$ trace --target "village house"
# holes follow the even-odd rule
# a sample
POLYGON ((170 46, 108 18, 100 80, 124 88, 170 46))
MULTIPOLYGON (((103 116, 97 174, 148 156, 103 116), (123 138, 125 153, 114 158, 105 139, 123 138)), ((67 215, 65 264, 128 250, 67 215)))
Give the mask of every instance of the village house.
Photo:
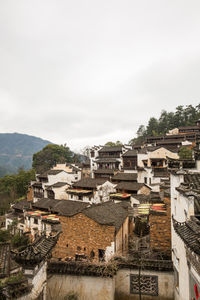
POLYGON ((38 237, 34 242, 30 244, 21 251, 19 250, 11 251, 12 258, 22 267, 23 272, 23 276, 22 280, 18 281, 17 278, 13 279, 13 284, 8 285, 3 289, 6 299, 14 299, 23 300, 27 299, 34 300, 39 299, 43 300, 47 299, 46 297, 47 273, 47 259, 51 256, 51 252, 56 243, 58 239, 58 234, 56 235, 47 237, 43 236, 38 237))
POLYGON ((112 202, 106 202, 101 204, 88 207, 78 213, 73 209, 66 211, 59 217, 62 228, 62 232, 53 253, 53 256, 63 260, 89 260, 94 262, 103 261, 107 261, 115 255, 125 255, 128 250, 129 220, 127 208, 125 208, 119 204, 116 204, 112 202))
POLYGON ((56 199, 61 200, 67 199, 67 195, 66 190, 71 186, 68 183, 64 182, 57 182, 57 183, 50 185, 46 186, 45 190, 44 191, 44 198, 56 199))
POLYGON ((102 174, 103 174, 103 170, 109 169, 114 170, 121 170, 123 166, 122 165, 122 156, 126 151, 131 149, 133 147, 125 145, 127 146, 103 146, 95 147, 91 148, 89 152, 89 156, 91 164, 91 176, 94 177, 94 171, 101 169, 102 174))
POLYGON ((93 178, 85 178, 78 181, 72 185, 72 187, 67 190, 68 199, 70 200, 81 201, 91 203, 99 203, 107 201, 109 201, 109 197, 110 193, 114 193, 116 191, 115 188, 116 184, 114 184, 110 182, 106 179, 100 178, 95 179, 93 178))
POLYGON ((175 169, 171 171, 171 205, 172 227, 172 258, 174 267, 175 285, 175 299, 181 300, 186 299, 198 299, 200 288, 200 270, 199 266, 200 258, 199 246, 200 223, 199 219, 200 213, 200 196, 199 198, 200 190, 200 173, 195 172, 195 173, 188 170, 182 169, 179 170, 175 169))
POLYGON ((144 183, 130 182, 121 181, 121 182, 116 185, 116 189, 117 193, 125 193, 136 194, 140 194, 149 195, 151 190, 151 188, 145 184, 144 183))
POLYGON ((129 150, 122 155, 123 163, 123 168, 124 172, 137 172, 137 155, 138 151, 134 149, 135 150, 129 150))
POLYGON ((140 149, 142 150, 138 153, 138 182, 147 184, 151 187, 153 191, 158 192, 160 191, 160 186, 162 182, 168 179, 169 179, 168 166, 167 162, 167 158, 171 158, 178 159, 179 157, 177 153, 175 152, 170 151, 167 149, 163 147, 147 147, 147 148, 140 149))
POLYGON ((64 188, 64 183, 68 185, 68 187, 73 183, 81 179, 81 170, 71 165, 63 164, 58 164, 52 169, 48 171, 41 174, 36 175, 36 181, 32 181, 29 188, 28 199, 29 201, 33 201, 35 202, 39 199, 46 197, 52 197, 56 198, 61 199, 61 198, 66 199, 66 195, 64 192, 66 188, 66 185, 64 188), (60 169, 60 167, 64 167, 67 171, 60 169), (32 197, 30 196, 33 195, 32 197))

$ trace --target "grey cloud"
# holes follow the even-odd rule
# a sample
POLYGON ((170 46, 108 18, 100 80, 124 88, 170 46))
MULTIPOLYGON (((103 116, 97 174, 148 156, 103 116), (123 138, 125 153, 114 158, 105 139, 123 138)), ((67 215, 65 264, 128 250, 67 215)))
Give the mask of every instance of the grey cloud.
POLYGON ((171 1, 149 0, 139 1, 133 0, 71 1, 55 0, 15 1, 9 0, 0 2, 0 96, 1 130, 9 132, 17 131, 36 135, 60 143, 69 141, 73 147, 81 147, 92 142, 101 144, 108 139, 127 141, 132 138, 140 124, 145 124, 152 115, 158 116, 162 109, 173 110, 178 104, 199 104, 199 86, 198 82, 200 66, 199 56, 200 46, 199 37, 200 21, 199 16, 200 2, 195 0, 187 3, 180 0, 171 1))

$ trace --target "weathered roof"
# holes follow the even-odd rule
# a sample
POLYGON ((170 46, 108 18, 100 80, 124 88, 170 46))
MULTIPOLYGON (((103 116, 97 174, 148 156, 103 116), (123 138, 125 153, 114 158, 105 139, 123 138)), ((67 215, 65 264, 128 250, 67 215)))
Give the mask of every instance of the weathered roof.
POLYGON ((10 244, 8 243, 0 243, 0 278, 3 278, 9 276, 9 272, 14 270, 15 269, 19 268, 19 267, 16 263, 16 262, 11 259, 9 253, 10 255, 10 244))
POLYGON ((185 130, 192 129, 196 129, 200 130, 199 126, 195 125, 193 126, 184 126, 177 128, 180 130, 185 130))
POLYGON ((38 178, 45 178, 49 175, 56 175, 62 172, 66 172, 65 171, 60 169, 61 170, 49 170, 41 174, 37 175, 38 178))
MULTIPOLYGON (((123 182, 125 181, 121 182, 116 186, 117 191, 118 190, 122 190, 137 191, 144 186, 146 186, 142 183, 132 182, 123 182)), ((149 189, 151 188, 149 187, 148 187, 149 189)))
POLYGON ((32 187, 41 188, 42 188, 42 182, 34 182, 32 185, 32 187))
POLYGON ((121 152, 123 147, 121 146, 105 146, 100 150, 98 151, 100 152, 121 152))
POLYGON ((200 221, 195 217, 191 217, 191 218, 189 221, 183 222, 182 223, 178 222, 173 218, 172 217, 174 229, 176 232, 180 237, 188 248, 189 248, 197 254, 200 255, 200 221))
POLYGON ((8 272, 9 262, 8 260, 9 256, 10 247, 9 243, 0 243, 0 278, 8 276, 8 272))
POLYGON ((41 236, 37 239, 31 244, 28 245, 24 250, 19 252, 17 251, 11 251, 12 255, 16 262, 22 265, 26 265, 33 266, 39 263, 46 258, 47 258, 50 253, 52 249, 55 245, 57 241, 59 235, 58 233, 55 237, 50 236, 47 238, 48 237, 42 236, 41 236))
POLYGON ((114 174, 114 170, 110 169, 106 168, 108 169, 103 168, 101 169, 94 170, 94 173, 97 174, 108 174, 113 175, 114 174))
POLYGON ((107 181, 107 179, 99 178, 84 178, 74 183, 73 186, 75 188, 87 188, 91 189, 90 188, 94 189, 99 185, 101 185, 107 181))
POLYGON ((133 157, 137 156, 137 153, 139 153, 135 150, 129 150, 122 155, 124 157, 133 157))
POLYGON ((188 174, 184 175, 184 182, 189 186, 195 189, 199 189, 200 191, 200 173, 191 173, 193 174, 188 174))
POLYGON ((96 222, 100 224, 105 225, 115 226, 116 231, 118 231, 126 218, 128 215, 128 210, 123 207, 120 205, 118 205, 113 202, 109 201, 98 205, 93 205, 82 212, 83 214, 92 219, 96 222))
POLYGON ((129 181, 137 181, 137 173, 118 173, 112 177, 112 180, 129 181))
POLYGON ((16 202, 13 206, 12 205, 13 209, 17 210, 15 209, 23 211, 24 210, 30 209, 32 205, 32 202, 26 200, 22 200, 18 202, 16 202))
POLYGON ((99 158, 95 160, 97 161, 95 162, 99 163, 103 163, 106 162, 104 163, 112 162, 110 163, 115 162, 119 162, 119 159, 117 158, 99 158))
POLYGON ((88 203, 81 202, 77 201, 67 200, 57 200, 45 198, 39 200, 35 203, 33 203, 33 207, 38 209, 42 209, 48 211, 54 212, 60 215, 68 216, 72 216, 80 212, 85 208, 88 207, 88 203))
POLYGON ((48 188, 46 189, 51 188, 58 188, 62 187, 66 185, 70 185, 68 183, 64 182, 58 182, 54 184, 46 187, 48 188))

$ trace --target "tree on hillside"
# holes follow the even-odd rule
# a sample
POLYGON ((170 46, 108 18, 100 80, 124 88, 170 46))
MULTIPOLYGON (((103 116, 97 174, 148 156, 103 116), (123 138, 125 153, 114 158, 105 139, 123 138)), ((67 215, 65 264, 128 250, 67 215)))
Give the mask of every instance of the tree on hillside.
POLYGON ((67 163, 67 162, 71 163, 73 160, 73 154, 70 150, 66 145, 63 145, 49 144, 40 151, 34 154, 33 157, 33 162, 32 166, 36 171, 36 173, 42 173, 48 170, 58 163, 67 163))
POLYGON ((35 171, 33 170, 25 171, 21 169, 21 170, 18 171, 18 174, 7 175, 2 178, 0 178, 0 195, 8 195, 9 198, 11 198, 11 202, 13 200, 15 200, 26 195, 28 190, 28 186, 30 182, 30 181, 35 179, 35 171))
POLYGON ((169 130, 183 126, 191 126, 195 125, 195 122, 200 119, 200 104, 198 105, 193 107, 192 105, 186 105, 185 107, 181 105, 176 107, 176 111, 174 112, 168 112, 165 110, 162 111, 159 118, 157 120, 155 117, 151 117, 148 122, 147 126, 141 125, 140 126, 137 132, 137 138, 132 139, 129 143, 137 143, 144 140, 146 136, 151 136, 162 135, 166 134, 169 130))
POLYGON ((180 149, 178 154, 179 154, 180 159, 189 159, 189 160, 193 158, 192 155, 192 150, 184 146, 183 145, 180 149))

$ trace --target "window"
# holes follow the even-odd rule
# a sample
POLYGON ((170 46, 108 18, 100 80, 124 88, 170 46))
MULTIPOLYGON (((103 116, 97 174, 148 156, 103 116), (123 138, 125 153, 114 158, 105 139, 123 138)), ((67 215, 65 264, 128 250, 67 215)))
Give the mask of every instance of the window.
POLYGON ((77 250, 80 251, 81 249, 81 247, 79 246, 77 246, 77 250))
POLYGON ((101 249, 98 249, 98 252, 99 262, 104 262, 105 260, 105 250, 101 249))
POLYGON ((38 224, 38 219, 35 219, 34 217, 34 224, 38 224))
POLYGON ((154 296, 158 296, 158 276, 145 275, 141 275, 139 281, 139 275, 137 274, 131 274, 130 277, 130 294, 139 294, 139 291, 141 291, 141 295, 147 295, 154 296))
POLYGON ((147 184, 147 177, 144 177, 144 183, 147 184))
POLYGON ((83 198, 84 197, 79 195, 78 198, 78 200, 82 200, 83 198))
POLYGON ((95 252, 92 250, 90 253, 90 258, 91 260, 94 259, 95 255, 95 252))

